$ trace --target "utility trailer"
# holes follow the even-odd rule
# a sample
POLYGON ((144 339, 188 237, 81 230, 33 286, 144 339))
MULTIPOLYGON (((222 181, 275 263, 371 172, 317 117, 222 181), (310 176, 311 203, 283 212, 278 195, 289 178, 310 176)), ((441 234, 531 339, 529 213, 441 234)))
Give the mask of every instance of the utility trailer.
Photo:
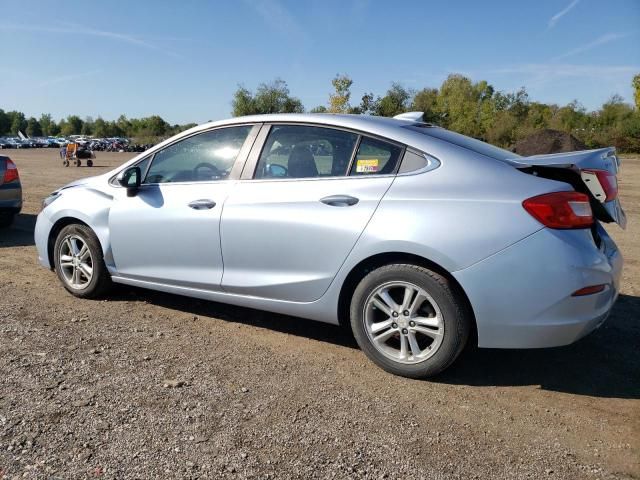
MULTIPOLYGON (((66 145, 65 155, 63 161, 63 166, 67 167, 71 164, 77 167, 81 167, 82 161, 80 155, 82 151, 78 147, 78 143, 70 143, 66 145)), ((86 164, 89 168, 93 166, 93 160, 91 157, 93 154, 89 152, 90 157, 86 159, 86 164)))

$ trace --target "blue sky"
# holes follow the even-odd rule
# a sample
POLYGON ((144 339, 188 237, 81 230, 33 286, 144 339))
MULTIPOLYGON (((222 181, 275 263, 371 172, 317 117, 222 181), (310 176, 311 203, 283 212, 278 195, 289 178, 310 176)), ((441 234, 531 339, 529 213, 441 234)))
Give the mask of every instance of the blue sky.
POLYGON ((20 110, 31 116, 49 111, 56 119, 71 113, 113 119, 123 112, 130 117, 159 114, 171 123, 201 122, 229 117, 232 94, 240 83, 253 90, 259 84, 279 77, 287 81, 292 94, 299 97, 308 109, 327 102, 331 79, 338 73, 348 73, 354 80, 352 99, 356 102, 366 90, 382 95, 394 80, 414 89, 439 86, 450 72, 462 73, 476 80, 486 79, 499 90, 513 90, 525 85, 532 99, 563 104, 576 98, 589 109, 596 109, 615 92, 632 101, 631 78, 640 71, 640 0, 430 1, 323 0, 147 1, 70 1, 0 0, 0 108, 20 110))

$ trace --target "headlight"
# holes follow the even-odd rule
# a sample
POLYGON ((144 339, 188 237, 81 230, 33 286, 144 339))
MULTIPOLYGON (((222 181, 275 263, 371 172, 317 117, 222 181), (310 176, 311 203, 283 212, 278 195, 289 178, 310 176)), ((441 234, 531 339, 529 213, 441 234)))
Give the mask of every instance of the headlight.
POLYGON ((42 201, 42 209, 44 209, 61 196, 60 192, 57 191, 52 193, 42 201))

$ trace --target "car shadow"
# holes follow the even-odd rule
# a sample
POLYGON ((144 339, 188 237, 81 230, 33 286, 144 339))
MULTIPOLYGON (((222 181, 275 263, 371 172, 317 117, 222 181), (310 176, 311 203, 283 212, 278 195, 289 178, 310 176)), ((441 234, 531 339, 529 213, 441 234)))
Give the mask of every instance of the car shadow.
POLYGON ((7 228, 0 229, 0 249, 9 247, 32 246, 35 244, 34 239, 34 232, 37 215, 31 214, 18 214, 15 219, 12 225, 7 228))
MULTIPOLYGON (((601 328, 572 345, 558 348, 522 350, 468 348, 449 369, 429 381, 436 383, 476 386, 517 386, 538 385, 545 390, 597 397, 640 399, 640 356, 636 354, 640 341, 640 300, 638 296, 620 295, 609 319, 601 328)), ((135 288, 121 287, 112 299, 124 301, 143 301, 169 309, 185 312, 198 316, 209 316, 231 322, 254 326, 350 348, 359 348, 349 330, 341 327, 263 311, 135 288)))
POLYGON ((243 307, 236 306, 210 301, 197 299, 139 288, 119 285, 114 294, 110 295, 109 299, 119 301, 143 301, 169 309, 188 313, 197 316, 205 316, 212 317, 226 321, 259 327, 283 333, 334 344, 350 348, 358 348, 356 341, 349 330, 339 326, 243 307))
POLYGON ((434 380, 441 383, 477 386, 515 386, 538 385, 545 390, 597 397, 640 399, 640 357, 638 353, 640 338, 640 297, 621 294, 608 319, 603 326, 572 345, 556 348, 520 350, 486 349, 468 349, 454 365, 434 380))

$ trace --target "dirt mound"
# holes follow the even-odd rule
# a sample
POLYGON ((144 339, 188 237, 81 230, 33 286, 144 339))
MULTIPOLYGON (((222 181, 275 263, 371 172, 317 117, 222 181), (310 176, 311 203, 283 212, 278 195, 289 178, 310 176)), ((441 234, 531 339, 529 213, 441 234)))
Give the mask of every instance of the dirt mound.
POLYGON ((572 135, 568 133, 550 129, 545 129, 536 132, 523 139, 516 142, 514 149, 515 153, 525 156, 566 152, 586 149, 586 145, 572 135))

